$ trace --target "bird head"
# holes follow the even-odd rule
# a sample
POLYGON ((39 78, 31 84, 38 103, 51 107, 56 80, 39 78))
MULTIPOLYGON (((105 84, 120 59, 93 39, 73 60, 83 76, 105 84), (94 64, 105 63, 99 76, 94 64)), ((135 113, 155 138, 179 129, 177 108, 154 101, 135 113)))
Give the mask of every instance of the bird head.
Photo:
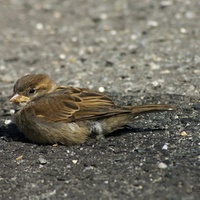
POLYGON ((16 103, 27 103, 36 98, 46 94, 52 92, 56 89, 57 85, 53 80, 51 80, 49 76, 45 74, 32 74, 24 76, 22 78, 18 79, 14 86, 13 90, 13 94, 10 100, 11 102, 16 103))

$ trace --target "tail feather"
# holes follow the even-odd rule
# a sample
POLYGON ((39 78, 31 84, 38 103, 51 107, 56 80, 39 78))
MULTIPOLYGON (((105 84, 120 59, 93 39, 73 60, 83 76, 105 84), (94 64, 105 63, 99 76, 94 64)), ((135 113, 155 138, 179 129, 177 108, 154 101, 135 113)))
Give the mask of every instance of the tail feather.
POLYGON ((146 113, 155 112, 159 111, 157 112, 168 111, 175 110, 175 107, 173 105, 167 104, 148 104, 150 105, 145 105, 133 106, 129 108, 131 109, 132 113, 139 114, 146 113))

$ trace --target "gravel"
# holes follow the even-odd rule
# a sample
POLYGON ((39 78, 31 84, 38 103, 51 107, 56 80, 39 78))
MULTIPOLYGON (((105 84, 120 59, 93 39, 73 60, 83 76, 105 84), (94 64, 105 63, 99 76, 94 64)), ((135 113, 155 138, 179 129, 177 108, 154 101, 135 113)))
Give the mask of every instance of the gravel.
POLYGON ((110 0, 99 1, 87 0, 50 1, 24 0, 18 1, 9 0, 0 2, 0 77, 0 160, 0 199, 103 199, 173 199, 194 200, 199 198, 200 194, 200 108, 199 104, 200 48, 199 14, 200 2, 191 0, 184 1, 172 0, 155 1, 118 0, 114 1, 110 0), (107 93, 120 105, 142 104, 149 103, 170 103, 177 106, 177 111, 171 112, 149 114, 141 117, 132 124, 133 129, 120 130, 101 140, 92 139, 83 145, 69 147, 60 145, 46 146, 31 143, 24 138, 11 121, 16 107, 9 103, 9 98, 12 94, 13 85, 18 78, 28 73, 47 73, 61 84, 88 88, 107 93))

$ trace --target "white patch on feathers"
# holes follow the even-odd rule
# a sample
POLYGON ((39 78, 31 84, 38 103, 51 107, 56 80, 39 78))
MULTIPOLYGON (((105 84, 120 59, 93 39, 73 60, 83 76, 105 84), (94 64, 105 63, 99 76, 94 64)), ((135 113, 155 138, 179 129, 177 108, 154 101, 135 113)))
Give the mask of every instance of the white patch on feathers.
POLYGON ((101 123, 97 122, 94 122, 93 126, 92 124, 92 132, 99 133, 97 134, 102 134, 103 133, 103 129, 101 123))

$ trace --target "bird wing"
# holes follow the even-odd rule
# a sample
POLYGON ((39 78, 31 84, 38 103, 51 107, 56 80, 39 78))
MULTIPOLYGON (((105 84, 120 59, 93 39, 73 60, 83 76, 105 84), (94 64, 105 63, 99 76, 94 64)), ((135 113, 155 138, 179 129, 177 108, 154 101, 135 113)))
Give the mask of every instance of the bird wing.
POLYGON ((120 113, 131 112, 130 110, 123 107, 121 108, 115 105, 113 101, 109 97, 104 94, 85 89, 76 88, 68 87, 60 87, 54 92, 38 98, 32 101, 31 104, 25 109, 32 109, 32 112, 38 117, 42 118, 46 121, 58 122, 59 121, 67 122, 71 122, 79 120, 86 120, 105 117, 106 116, 110 116, 115 115, 120 113))

